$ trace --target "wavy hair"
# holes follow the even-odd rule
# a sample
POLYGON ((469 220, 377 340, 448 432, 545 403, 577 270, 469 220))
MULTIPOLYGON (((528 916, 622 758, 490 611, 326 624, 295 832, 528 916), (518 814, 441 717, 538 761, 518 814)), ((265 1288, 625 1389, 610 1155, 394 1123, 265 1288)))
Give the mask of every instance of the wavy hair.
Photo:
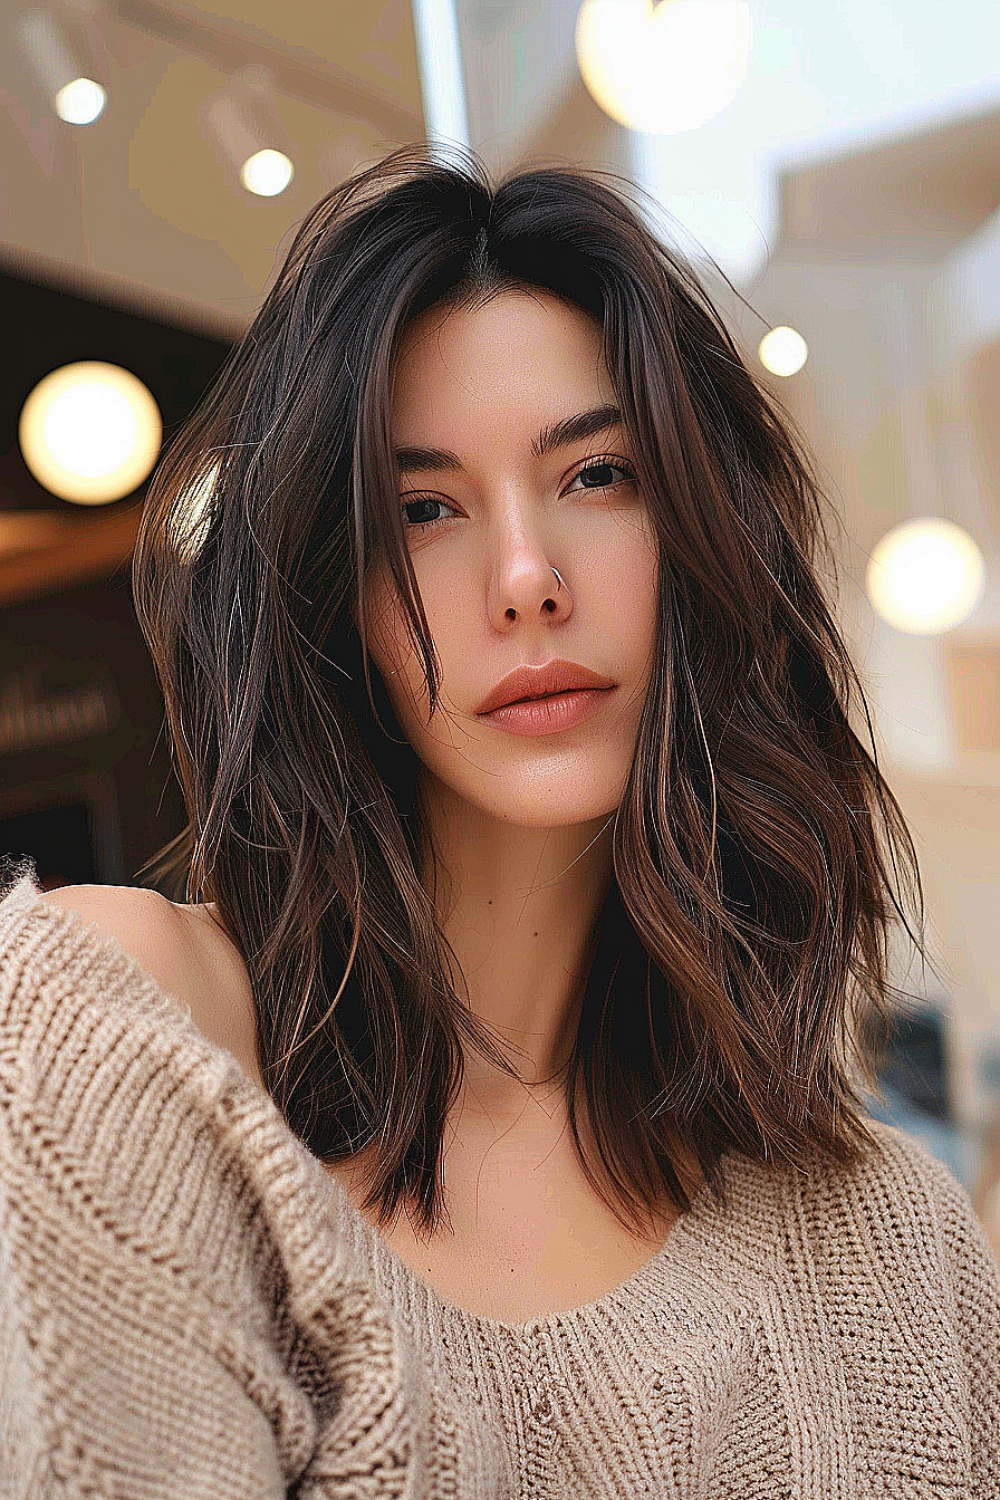
POLYGON ((864 693, 821 587, 820 557, 836 577, 818 480, 793 421, 749 370, 710 297, 683 258, 659 241, 617 175, 567 166, 521 169, 494 183, 474 152, 443 163, 422 146, 405 146, 335 187, 305 218, 261 308, 198 409, 172 443, 151 483, 133 560, 133 595, 163 695, 171 756, 185 800, 187 827, 144 866, 187 902, 210 900, 243 955, 252 984, 260 1074, 290 1128, 324 1164, 368 1152, 367 1205, 384 1225, 405 1204, 430 1231, 445 1208, 438 1173, 444 1123, 460 1089, 467 1046, 520 1079, 493 1031, 458 995, 421 851, 418 766, 370 658, 366 576, 377 561, 389 567, 436 706, 438 667, 402 529, 389 417, 394 356, 406 323, 431 306, 473 306, 504 288, 537 288, 567 300, 600 321, 603 349, 660 547, 658 646, 633 758, 613 830, 613 880, 591 936, 593 956, 565 1087, 574 1145, 589 1182, 626 1227, 638 1225, 665 1193, 684 1211, 699 1177, 725 1203, 720 1158, 730 1150, 806 1172, 815 1150, 848 1167, 874 1142, 858 1087, 873 1088, 894 1017, 887 944, 895 912, 914 938, 888 876, 898 853, 924 916, 916 852, 899 806, 881 775, 864 693), (863 704, 872 754, 849 724, 850 694, 863 704))

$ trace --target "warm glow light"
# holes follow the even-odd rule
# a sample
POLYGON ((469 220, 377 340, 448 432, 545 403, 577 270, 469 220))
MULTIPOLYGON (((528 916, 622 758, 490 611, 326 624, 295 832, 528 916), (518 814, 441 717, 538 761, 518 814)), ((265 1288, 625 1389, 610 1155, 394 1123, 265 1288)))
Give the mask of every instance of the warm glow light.
POLYGON ((798 332, 787 326, 778 326, 770 331, 760 342, 758 353, 761 364, 772 373, 784 377, 790 376, 802 368, 807 359, 808 349, 806 342, 798 332))
POLYGON ((54 105, 58 116, 66 122, 79 125, 92 123, 102 114, 106 101, 106 92, 99 83, 84 77, 79 77, 59 89, 55 96, 54 105))
POLYGON ((743 0, 661 0, 655 7, 650 0, 584 0, 577 17, 575 36, 577 60, 584 83, 596 102, 611 118, 630 129, 657 134, 679 133, 700 126, 721 112, 732 101, 746 77, 751 37, 750 6, 743 0))
POLYGON ((292 180, 294 171, 293 164, 286 154, 270 148, 265 148, 253 154, 243 163, 240 173, 242 183, 249 191, 261 196, 275 196, 284 191, 292 180))
POLYGON ((914 635, 938 635, 964 622, 979 604, 985 588, 985 564, 979 547, 964 529, 940 517, 926 517, 904 523, 890 530, 875 547, 866 570, 866 590, 875 609, 892 627, 914 635))
POLYGON ((39 483, 58 497, 81 504, 103 504, 129 495, 146 479, 157 457, 162 440, 162 419, 157 403, 146 386, 133 373, 113 364, 91 361, 63 366, 41 379, 24 402, 19 423, 19 441, 26 464, 39 483))

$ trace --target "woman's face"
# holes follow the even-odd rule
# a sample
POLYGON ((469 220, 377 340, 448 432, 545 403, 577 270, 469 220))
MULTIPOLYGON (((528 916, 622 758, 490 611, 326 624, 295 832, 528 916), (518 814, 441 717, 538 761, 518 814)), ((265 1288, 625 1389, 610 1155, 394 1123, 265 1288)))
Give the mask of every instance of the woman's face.
POLYGON ((449 460, 407 454, 400 482, 404 532, 441 671, 440 704, 429 723, 424 673, 407 637, 402 608, 379 574, 374 578, 372 655, 406 737, 428 773, 463 800, 510 824, 538 827, 567 826, 605 817, 619 805, 631 761, 656 643, 658 551, 623 431, 617 423, 551 448, 539 439, 558 422, 617 403, 601 353, 601 330, 589 315, 544 292, 507 291, 475 311, 429 310, 407 327, 396 363, 391 416, 395 448, 448 450, 449 460), (590 669, 615 685, 595 696, 596 713, 569 728, 528 737, 476 711, 502 678, 521 665, 541 666, 555 657, 590 669))

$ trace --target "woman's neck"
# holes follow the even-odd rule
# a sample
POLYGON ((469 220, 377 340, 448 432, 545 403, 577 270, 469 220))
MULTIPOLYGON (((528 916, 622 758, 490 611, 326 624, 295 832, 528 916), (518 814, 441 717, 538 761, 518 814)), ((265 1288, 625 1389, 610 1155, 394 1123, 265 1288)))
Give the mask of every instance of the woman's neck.
MULTIPOLYGON (((504 824, 434 780, 421 789, 426 849, 435 849, 437 878, 433 885, 440 926, 458 961, 472 1012, 491 1025, 536 1098, 559 1095, 559 1078, 573 1050, 586 978, 593 958, 594 926, 612 881, 612 819, 566 827, 523 827, 504 824)), ((466 1104, 493 1119, 515 1115, 523 1108, 526 1089, 475 1053, 466 1057, 466 1104)))

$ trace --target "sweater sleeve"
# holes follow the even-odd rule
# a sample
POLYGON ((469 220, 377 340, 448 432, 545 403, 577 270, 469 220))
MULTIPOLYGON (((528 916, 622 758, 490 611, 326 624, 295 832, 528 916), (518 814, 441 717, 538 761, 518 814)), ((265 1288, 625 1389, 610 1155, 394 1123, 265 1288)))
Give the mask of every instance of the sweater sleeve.
POLYGON ((257 1368, 259 1390, 270 1376, 273 1410, 284 1405, 287 1428, 284 1460, 307 1458, 315 1434, 309 1406, 277 1368, 262 1370, 260 1347, 251 1347, 234 1319, 229 1326, 172 1257, 128 1230, 95 1193, 45 1122, 21 1106, 14 1062, 7 1055, 0 1060, 0 1468, 4 1500, 41 1500, 72 1493, 100 1496, 182 1496, 195 1500, 267 1500, 287 1494, 281 1454, 264 1402, 256 1402, 238 1367, 257 1368))
POLYGON ((489 1475, 457 1451, 458 1472, 427 1475, 423 1435, 428 1417, 426 1379, 395 1319, 358 1275, 331 1215, 323 1168, 288 1130, 270 1099, 246 1078, 229 1054, 211 1044, 119 945, 46 903, 24 882, 0 903, 0 1490, 5 1500, 44 1500, 73 1493, 118 1500, 276 1500, 290 1493, 313 1499, 495 1494, 489 1475))
POLYGON ((941 1161, 919 1146, 935 1205, 944 1283, 941 1291, 950 1299, 952 1323, 961 1351, 969 1424, 971 1486, 969 1500, 996 1500, 1000 1495, 1000 1267, 966 1189, 941 1161))

